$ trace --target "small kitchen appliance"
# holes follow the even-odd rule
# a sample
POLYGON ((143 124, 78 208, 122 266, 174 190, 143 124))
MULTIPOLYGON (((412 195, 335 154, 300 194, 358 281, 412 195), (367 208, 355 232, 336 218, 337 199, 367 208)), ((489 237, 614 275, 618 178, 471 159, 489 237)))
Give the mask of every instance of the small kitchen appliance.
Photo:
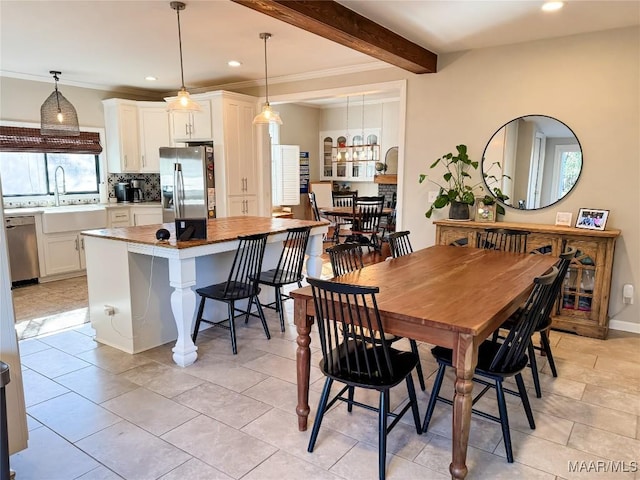
POLYGON ((133 191, 130 182, 120 182, 115 185, 115 194, 118 202, 133 202, 133 191))
POLYGON ((143 191, 144 179, 135 179, 131 181, 132 201, 135 203, 144 202, 144 196, 143 191))

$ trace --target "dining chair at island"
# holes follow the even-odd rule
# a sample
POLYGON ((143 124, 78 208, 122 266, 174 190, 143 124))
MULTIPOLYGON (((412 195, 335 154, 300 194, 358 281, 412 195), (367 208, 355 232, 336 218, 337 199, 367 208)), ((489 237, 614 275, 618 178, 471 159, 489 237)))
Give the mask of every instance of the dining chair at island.
POLYGON ((527 253, 527 238, 530 232, 526 231, 506 229, 496 228, 487 228, 478 237, 477 247, 480 248, 519 253, 527 253))
POLYGON ((284 242, 283 249, 276 268, 261 272, 256 277, 258 284, 268 285, 275 289, 275 301, 268 304, 262 304, 262 308, 268 308, 275 309, 279 316, 281 332, 285 331, 283 300, 291 298, 282 292, 282 287, 296 282, 301 289, 303 276, 302 272, 310 231, 310 227, 300 227, 287 230, 287 236, 284 242))
POLYGON ((414 353, 395 349, 387 342, 381 342, 376 339, 385 336, 376 301, 379 288, 338 283, 308 277, 312 290, 315 307, 322 358, 319 364, 320 369, 326 377, 308 446, 308 452, 312 453, 315 447, 322 422, 327 411, 338 401, 347 402, 347 410, 352 413, 353 405, 378 412, 378 459, 379 479, 384 480, 386 475, 387 436, 407 412, 411 409, 417 435, 421 433, 420 419, 412 372, 420 360, 414 353), (398 412, 392 412, 390 406, 390 389, 406 381, 409 400, 398 412), (379 393, 379 403, 377 407, 355 400, 355 388, 374 390, 379 393), (334 381, 343 385, 337 394, 330 398, 334 381), (375 335, 365 334, 372 331, 375 335))
MULTIPOLYGON (((546 314, 545 309, 552 294, 553 283, 558 276, 558 270, 554 265, 549 272, 534 279, 534 287, 512 328, 503 343, 497 343, 492 340, 486 340, 480 344, 478 351, 477 365, 474 371, 473 381, 485 387, 473 398, 472 407, 490 388, 495 388, 500 417, 472 408, 472 413, 501 424, 507 460, 509 463, 513 463, 513 456, 506 401, 504 393, 506 392, 520 397, 531 429, 535 429, 535 423, 521 372, 527 365, 529 360, 527 356, 528 348, 535 327, 546 314), (503 380, 514 376, 518 388, 518 392, 504 388, 503 380)), ((438 368, 423 425, 423 432, 427 431, 437 400, 453 406, 453 400, 439 396, 447 366, 452 368, 453 349, 437 346, 432 349, 432 354, 438 363, 438 368)))
POLYGON ((260 291, 257 278, 261 271, 264 254, 268 233, 263 233, 238 237, 239 242, 227 281, 196 289, 196 292, 201 298, 196 318, 192 339, 195 344, 201 322, 204 322, 213 326, 230 330, 233 354, 237 354, 237 347, 235 325, 235 311, 245 314, 245 324, 251 316, 257 316, 261 320, 266 337, 270 340, 270 335, 264 314, 258 298, 260 291), (203 316, 206 299, 209 299, 226 303, 228 307, 228 318, 220 321, 206 320, 203 316), (248 299, 247 310, 242 310, 237 307, 236 301, 248 299), (257 314, 250 312, 254 302, 257 309, 257 314))
MULTIPOLYGON (((569 246, 565 250, 561 255, 556 265, 559 272, 553 284, 551 293, 548 299, 548 304, 545 306, 544 311, 535 327, 534 332, 540 334, 540 346, 535 346, 532 338, 528 347, 529 365, 531 369, 536 395, 537 398, 541 398, 542 394, 535 353, 536 349, 546 356, 553 378, 558 376, 549 338, 548 333, 552 325, 551 314, 552 316, 554 303, 561 298, 560 294, 564 280, 572 260, 576 256, 577 248, 569 246)), ((511 330, 515 325, 517 318, 517 314, 501 325, 501 329, 511 330)), ((494 334, 494 340, 501 338, 497 329, 494 334)))
MULTIPOLYGON (((329 255, 334 275, 339 276, 364 268, 363 261, 363 252, 360 244, 351 242, 335 245, 325 250, 329 255)), ((419 362, 416 367, 417 374, 422 392, 426 389, 421 363, 419 362)), ((392 343, 400 340, 404 337, 387 333, 383 337, 387 343, 392 343)), ((417 343, 414 339, 409 339, 411 351, 419 358, 419 352, 417 343)))

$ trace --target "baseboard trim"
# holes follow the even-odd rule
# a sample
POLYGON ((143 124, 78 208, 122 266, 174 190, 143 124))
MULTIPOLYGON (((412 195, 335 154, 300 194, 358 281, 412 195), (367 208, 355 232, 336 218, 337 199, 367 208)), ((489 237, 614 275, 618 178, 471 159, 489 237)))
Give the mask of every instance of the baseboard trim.
POLYGON ((610 319, 609 324, 609 329, 614 330, 640 334, 640 323, 631 322, 625 321, 620 320, 610 319))

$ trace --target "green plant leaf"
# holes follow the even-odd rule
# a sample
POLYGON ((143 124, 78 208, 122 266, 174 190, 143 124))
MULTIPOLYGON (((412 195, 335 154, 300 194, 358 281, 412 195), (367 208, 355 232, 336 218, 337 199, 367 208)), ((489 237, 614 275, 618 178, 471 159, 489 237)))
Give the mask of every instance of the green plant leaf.
POLYGON ((441 158, 439 158, 432 164, 431 164, 430 168, 433 168, 438 165, 439 162, 440 164, 441 158))
POLYGON ((419 183, 423 183, 424 181, 427 177, 427 175, 425 174, 420 174, 419 177, 419 183))
POLYGON ((431 208, 431 209, 435 208, 439 209, 444 207, 449 204, 450 200, 448 196, 443 195, 439 195, 434 202, 431 208))
POLYGON ((443 177, 446 182, 450 181, 452 177, 452 173, 448 172, 446 173, 445 173, 443 177))

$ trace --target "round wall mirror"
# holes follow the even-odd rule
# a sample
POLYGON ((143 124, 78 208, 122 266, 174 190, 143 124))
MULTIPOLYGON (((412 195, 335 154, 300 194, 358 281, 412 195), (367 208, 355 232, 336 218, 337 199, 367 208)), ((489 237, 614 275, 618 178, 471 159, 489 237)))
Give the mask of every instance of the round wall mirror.
POLYGON ((482 162, 482 171, 486 187, 490 193, 504 204, 517 209, 533 210, 547 207, 557 202, 570 192, 577 183, 582 167, 582 151, 579 141, 573 132, 566 124, 552 117, 541 115, 530 115, 515 119, 500 127, 491 138, 484 150, 482 162))

